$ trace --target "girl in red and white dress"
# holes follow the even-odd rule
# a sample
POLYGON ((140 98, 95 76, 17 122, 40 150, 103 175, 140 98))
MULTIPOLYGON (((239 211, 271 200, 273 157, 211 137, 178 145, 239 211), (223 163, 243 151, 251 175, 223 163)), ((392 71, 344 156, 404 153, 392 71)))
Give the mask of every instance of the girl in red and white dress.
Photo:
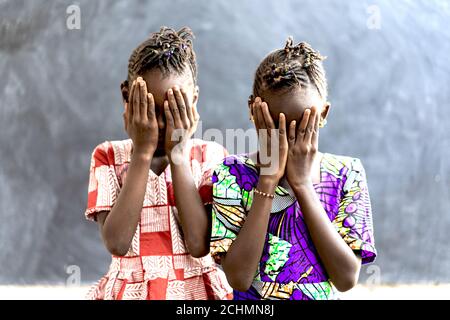
POLYGON ((196 129, 199 119, 196 106, 198 98, 197 69, 192 43, 193 34, 187 27, 177 31, 164 27, 158 32, 153 34, 134 50, 129 60, 128 79, 122 83, 121 88, 125 109, 124 116, 125 130, 131 139, 120 141, 107 141, 97 146, 93 152, 91 161, 87 209, 85 213, 87 218, 97 222, 105 245, 112 255, 112 262, 106 275, 89 291, 88 298, 93 299, 232 299, 232 291, 223 273, 209 254, 210 206, 212 199, 212 170, 227 153, 219 144, 191 138, 196 129))

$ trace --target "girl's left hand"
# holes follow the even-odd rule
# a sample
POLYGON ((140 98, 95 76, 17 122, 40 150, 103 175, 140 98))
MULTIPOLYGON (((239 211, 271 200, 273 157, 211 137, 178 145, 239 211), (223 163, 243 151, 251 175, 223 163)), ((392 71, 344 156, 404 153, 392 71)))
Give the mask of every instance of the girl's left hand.
POLYGON ((165 150, 170 160, 174 159, 176 157, 183 157, 185 149, 186 143, 196 131, 199 119, 199 115, 196 109, 192 104, 184 88, 180 89, 176 85, 173 89, 169 89, 167 93, 168 100, 164 100, 164 109, 166 121, 165 150))
POLYGON ((320 114, 315 106, 310 109, 306 109, 303 114, 299 127, 296 134, 295 123, 289 127, 288 141, 289 149, 286 167, 286 175, 289 185, 293 188, 307 184, 312 184, 312 172, 313 164, 317 154, 318 150, 319 124, 320 114))

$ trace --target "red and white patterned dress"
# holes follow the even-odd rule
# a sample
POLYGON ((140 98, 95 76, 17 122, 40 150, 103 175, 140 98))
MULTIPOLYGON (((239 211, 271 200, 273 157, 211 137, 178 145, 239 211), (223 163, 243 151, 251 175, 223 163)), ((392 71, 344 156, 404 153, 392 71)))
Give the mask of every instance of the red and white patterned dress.
MULTIPOLYGON (((97 284, 92 287, 87 296, 88 299, 140 299, 173 300, 210 299, 219 300, 232 298, 232 291, 223 272, 215 263, 210 255, 200 258, 194 258, 187 252, 179 223, 174 198, 170 167, 169 166, 158 176, 150 169, 140 221, 128 252, 124 257, 113 256, 109 271, 97 284)), ((88 202, 85 214, 87 219, 95 221, 97 212, 111 210, 126 178, 131 156, 132 142, 131 139, 120 141, 107 141, 96 147, 92 155, 90 171, 88 202)), ((202 198, 205 204, 212 201, 212 183, 211 178, 214 168, 228 152, 217 143, 194 139, 189 140, 191 171, 202 198)))

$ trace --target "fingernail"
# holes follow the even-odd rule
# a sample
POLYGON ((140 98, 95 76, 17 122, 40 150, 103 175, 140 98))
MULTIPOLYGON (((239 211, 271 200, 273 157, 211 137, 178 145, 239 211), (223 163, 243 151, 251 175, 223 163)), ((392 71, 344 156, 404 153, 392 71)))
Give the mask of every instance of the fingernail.
POLYGON ((172 94, 173 92, 172 88, 171 90, 170 88, 168 91, 169 94, 172 94))

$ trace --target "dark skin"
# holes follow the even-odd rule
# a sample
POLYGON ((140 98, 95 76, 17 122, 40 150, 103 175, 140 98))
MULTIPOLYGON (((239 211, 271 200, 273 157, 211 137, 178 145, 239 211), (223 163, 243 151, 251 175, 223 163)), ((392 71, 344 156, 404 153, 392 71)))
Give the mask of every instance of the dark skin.
POLYGON ((196 104, 198 99, 198 88, 194 86, 192 75, 188 69, 183 75, 164 75, 158 70, 150 70, 133 81, 131 88, 122 87, 122 95, 129 94, 128 102, 124 100, 124 125, 127 133, 133 142, 132 153, 127 175, 118 198, 111 211, 103 211, 98 214, 97 219, 102 237, 106 247, 113 255, 124 256, 128 252, 139 221, 144 199, 150 169, 158 176, 170 165, 177 208, 188 251, 195 257, 201 257, 209 253, 209 239, 210 221, 191 174, 189 164, 185 156, 187 151, 186 143, 195 131, 199 120, 196 104), (175 129, 183 129, 183 135, 175 142, 171 138, 175 129))
MULTIPOLYGON (((263 130, 279 128, 279 163, 277 172, 269 175, 261 175, 256 189, 273 195, 277 185, 285 186, 293 191, 301 208, 303 215, 314 245, 327 272, 332 282, 339 291, 347 291, 356 285, 359 275, 361 264, 361 258, 352 251, 335 229, 328 217, 314 189, 314 184, 320 182, 320 161, 322 154, 318 152, 319 130, 319 121, 327 117, 330 107, 312 90, 301 90, 295 89, 287 94, 275 94, 268 92, 264 93, 262 99, 258 97, 249 106, 257 130, 263 130)), ((251 285, 255 273, 262 254, 273 200, 255 193, 252 206, 248 214, 244 225, 241 229, 237 238, 221 261, 224 270, 231 286, 238 291, 247 291, 251 285)), ((270 149, 270 140, 264 147, 270 149)))

